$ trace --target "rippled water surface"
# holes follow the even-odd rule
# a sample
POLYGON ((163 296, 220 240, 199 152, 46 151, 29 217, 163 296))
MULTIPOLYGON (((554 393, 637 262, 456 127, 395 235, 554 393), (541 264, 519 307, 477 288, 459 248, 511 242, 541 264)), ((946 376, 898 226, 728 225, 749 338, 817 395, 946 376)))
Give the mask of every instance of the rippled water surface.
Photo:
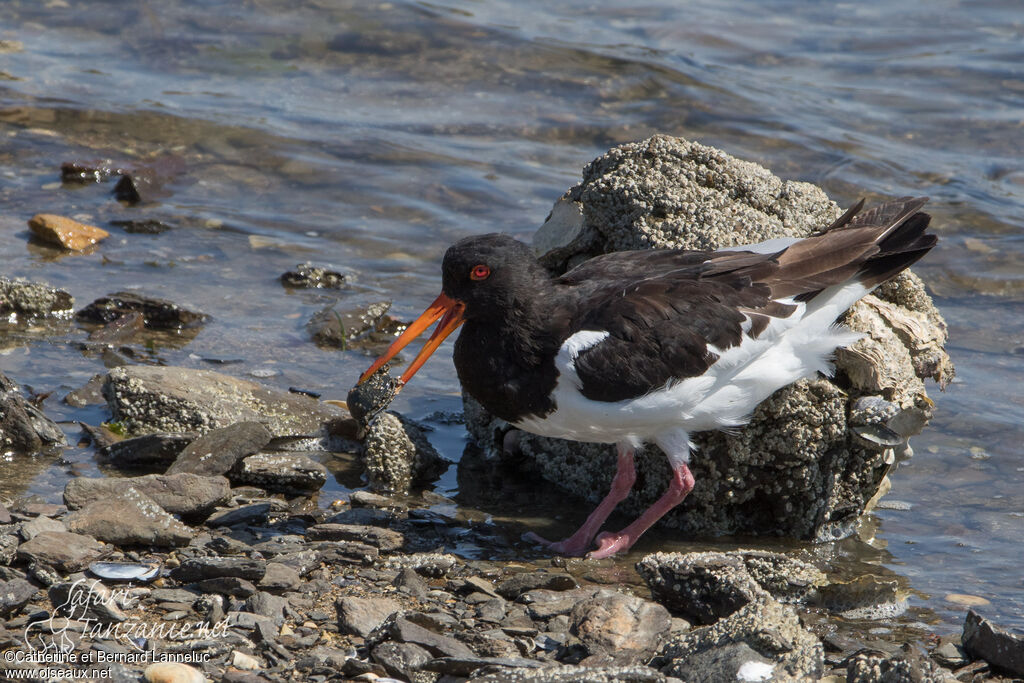
MULTIPOLYGON (((915 269, 926 279, 949 323, 958 381, 936 397, 938 417, 913 443, 917 455, 893 473, 892 505, 868 519, 860 538, 823 551, 878 565, 907 579, 915 605, 941 633, 958 631, 964 609, 945 596, 965 593, 991 601, 984 612, 1009 626, 1024 627, 1024 456, 1024 369, 1024 19, 1018 2, 878 1, 851 3, 752 2, 454 2, 232 1, 8 0, 0 4, 1 251, 4 275, 41 280, 72 292, 78 306, 117 290, 134 289, 207 312, 214 319, 187 345, 154 345, 138 360, 261 375, 278 387, 298 386, 341 399, 369 360, 357 351, 324 351, 311 343, 304 322, 339 296, 354 303, 393 298, 395 315, 407 320, 420 312, 439 290, 438 261, 449 242, 483 230, 528 236, 589 161, 613 145, 661 132, 689 137, 766 165, 781 176, 818 183, 843 206, 862 196, 928 194, 940 245, 915 269), (111 199, 108 185, 61 185, 60 162, 83 158, 138 159, 160 154, 178 155, 186 165, 155 201, 130 208, 111 199), (29 240, 25 220, 38 211, 69 215, 109 228, 114 235, 91 254, 65 256, 29 240), (352 270, 358 281, 340 294, 284 291, 276 277, 307 259, 352 270), (127 233, 111 220, 158 218, 173 228, 158 235, 127 233)), ((102 422, 103 410, 70 408, 60 398, 105 368, 103 355, 79 350, 86 333, 71 324, 55 333, 21 331, 0 338, 2 371, 38 392, 53 391, 43 407, 78 440, 76 421, 102 422)), ((99 471, 91 448, 70 448, 61 460, 37 458, 0 463, 0 495, 31 493, 57 500, 68 476, 99 471)), ((403 394, 396 408, 415 416, 461 408, 454 371, 442 352, 403 394)), ((512 513, 494 508, 485 513, 514 528, 552 515, 538 493, 512 513)), ((437 430, 434 441, 454 459, 465 443, 459 427, 437 430)), ((460 492, 453 467, 438 490, 451 496, 460 492)), ((355 484, 340 474, 332 492, 355 484)))

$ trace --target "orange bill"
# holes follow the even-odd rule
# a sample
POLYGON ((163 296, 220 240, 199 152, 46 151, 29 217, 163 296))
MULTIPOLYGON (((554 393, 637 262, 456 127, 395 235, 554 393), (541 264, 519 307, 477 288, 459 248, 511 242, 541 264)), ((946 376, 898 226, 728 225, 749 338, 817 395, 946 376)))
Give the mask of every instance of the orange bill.
POLYGON ((441 293, 418 319, 411 323, 403 333, 395 340, 381 357, 377 359, 359 379, 360 384, 366 380, 435 322, 441 319, 437 327, 399 380, 400 386, 409 381, 430 356, 450 334, 462 324, 465 305, 441 293))

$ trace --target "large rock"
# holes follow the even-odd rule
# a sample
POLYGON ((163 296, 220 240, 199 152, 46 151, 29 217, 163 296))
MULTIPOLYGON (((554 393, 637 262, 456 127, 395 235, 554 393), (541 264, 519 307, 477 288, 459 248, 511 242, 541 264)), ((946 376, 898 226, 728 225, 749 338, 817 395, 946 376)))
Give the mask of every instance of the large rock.
POLYGON ((326 437, 328 431, 335 432, 334 422, 350 420, 340 408, 314 400, 306 396, 266 387, 256 383, 215 372, 177 367, 125 366, 111 370, 104 384, 103 391, 115 419, 131 434, 158 432, 205 432, 240 422, 253 421, 262 423, 274 437, 326 437))
POLYGON ((605 653, 615 655, 626 653, 635 655, 638 660, 646 661, 657 649, 670 630, 671 618, 667 609, 661 605, 638 597, 608 589, 602 589, 593 596, 578 603, 570 613, 571 632, 579 638, 590 654, 605 653))
POLYGON ((50 287, 46 285, 19 279, 12 280, 0 276, 0 318, 13 319, 36 319, 56 316, 65 317, 70 314, 74 304, 73 298, 68 292, 50 287))
POLYGON ((72 532, 81 533, 119 546, 136 545, 169 547, 186 545, 191 541, 193 534, 192 530, 167 512, 150 498, 130 486, 113 496, 92 502, 67 516, 65 523, 72 532))
POLYGON ((371 489, 381 492, 406 494, 413 486, 429 483, 441 475, 450 463, 434 449, 418 427, 400 415, 390 412, 381 412, 369 421, 363 445, 362 456, 371 489))
POLYGON ((127 478, 78 478, 70 480, 64 488, 64 501, 69 509, 75 510, 95 501, 107 500, 130 487, 151 499, 167 512, 187 518, 205 516, 217 506, 226 503, 230 496, 230 484, 226 478, 219 476, 204 476, 188 473, 164 475, 149 475, 127 478))
POLYGON ((972 657, 983 659, 997 669, 1014 676, 1024 677, 1024 635, 1011 633, 993 624, 979 615, 974 610, 970 610, 965 620, 962 637, 963 650, 972 657))
MULTIPOLYGON (((683 504, 664 517, 664 525, 681 529, 686 535, 759 534, 826 540, 849 534, 869 501, 875 496, 895 458, 885 446, 858 439, 847 424, 852 403, 865 395, 883 395, 905 414, 896 422, 919 429, 930 416, 931 405, 921 380, 929 376, 944 385, 954 372, 944 348, 946 327, 918 278, 906 272, 854 306, 844 322, 866 336, 837 357, 838 379, 810 378, 781 389, 757 407, 749 424, 742 429, 692 434, 696 450, 691 468, 698 484, 683 504)), ((547 250, 540 260, 556 273, 598 254, 625 249, 656 248, 713 249, 785 237, 805 237, 831 223, 842 211, 819 188, 806 183, 781 180, 760 166, 734 158, 715 149, 677 138, 659 136, 614 148, 584 168, 583 181, 568 191, 534 239, 547 250)), ((521 433, 516 452, 544 478, 595 504, 606 493, 615 469, 615 448, 607 445, 580 444, 521 433)), ((653 446, 638 451, 639 484, 618 509, 636 516, 664 491, 669 473, 664 455, 653 446)), ((500 455, 508 425, 492 417, 466 397, 467 426, 480 445, 493 455, 500 455)))
POLYGON ((241 422, 228 426, 211 430, 191 443, 179 453, 175 460, 167 469, 168 475, 187 472, 209 476, 226 474, 244 458, 257 452, 271 441, 273 436, 265 426, 258 422, 241 422))
POLYGON ((53 567, 64 574, 83 570, 92 562, 102 557, 108 550, 104 545, 93 538, 78 533, 55 531, 41 533, 18 547, 17 558, 27 562, 36 562, 53 567))
POLYGON ((33 454, 65 445, 66 439, 60 427, 24 398, 18 385, 0 372, 0 453, 33 454))

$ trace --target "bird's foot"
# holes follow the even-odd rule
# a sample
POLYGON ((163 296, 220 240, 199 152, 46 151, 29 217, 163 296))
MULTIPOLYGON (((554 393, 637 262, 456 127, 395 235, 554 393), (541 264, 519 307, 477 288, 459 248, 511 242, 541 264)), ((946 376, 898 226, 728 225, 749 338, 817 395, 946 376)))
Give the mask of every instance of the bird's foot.
POLYGON ((557 542, 550 541, 533 532, 528 532, 522 535, 522 539, 526 541, 542 545, 552 551, 561 555, 576 557, 582 556, 587 553, 590 544, 589 541, 584 542, 580 542, 571 537, 557 542))
POLYGON ((598 535, 595 540, 598 548, 586 554, 588 559, 603 559, 629 549, 634 544, 636 539, 624 532, 615 533, 605 532, 598 535))

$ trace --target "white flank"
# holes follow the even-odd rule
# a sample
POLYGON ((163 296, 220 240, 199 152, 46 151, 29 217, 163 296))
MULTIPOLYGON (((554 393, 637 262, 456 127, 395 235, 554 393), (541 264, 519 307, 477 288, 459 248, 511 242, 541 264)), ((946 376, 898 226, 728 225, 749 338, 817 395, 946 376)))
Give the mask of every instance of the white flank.
POLYGON ((515 425, 523 430, 545 436, 590 442, 641 444, 650 440, 658 444, 674 464, 689 461, 689 432, 744 425, 757 405, 781 387, 818 372, 831 374, 830 359, 836 348, 849 345, 862 336, 834 323, 837 317, 869 290, 856 282, 826 289, 809 304, 784 301, 798 307, 788 318, 775 318, 756 340, 744 335, 740 345, 724 350, 708 347, 720 358, 702 375, 672 382, 643 396, 616 402, 593 401, 580 393, 582 383, 575 370, 575 360, 581 353, 603 342, 609 335, 607 331, 583 330, 566 339, 554 360, 559 376, 553 395, 557 410, 542 418, 528 417, 515 425))

